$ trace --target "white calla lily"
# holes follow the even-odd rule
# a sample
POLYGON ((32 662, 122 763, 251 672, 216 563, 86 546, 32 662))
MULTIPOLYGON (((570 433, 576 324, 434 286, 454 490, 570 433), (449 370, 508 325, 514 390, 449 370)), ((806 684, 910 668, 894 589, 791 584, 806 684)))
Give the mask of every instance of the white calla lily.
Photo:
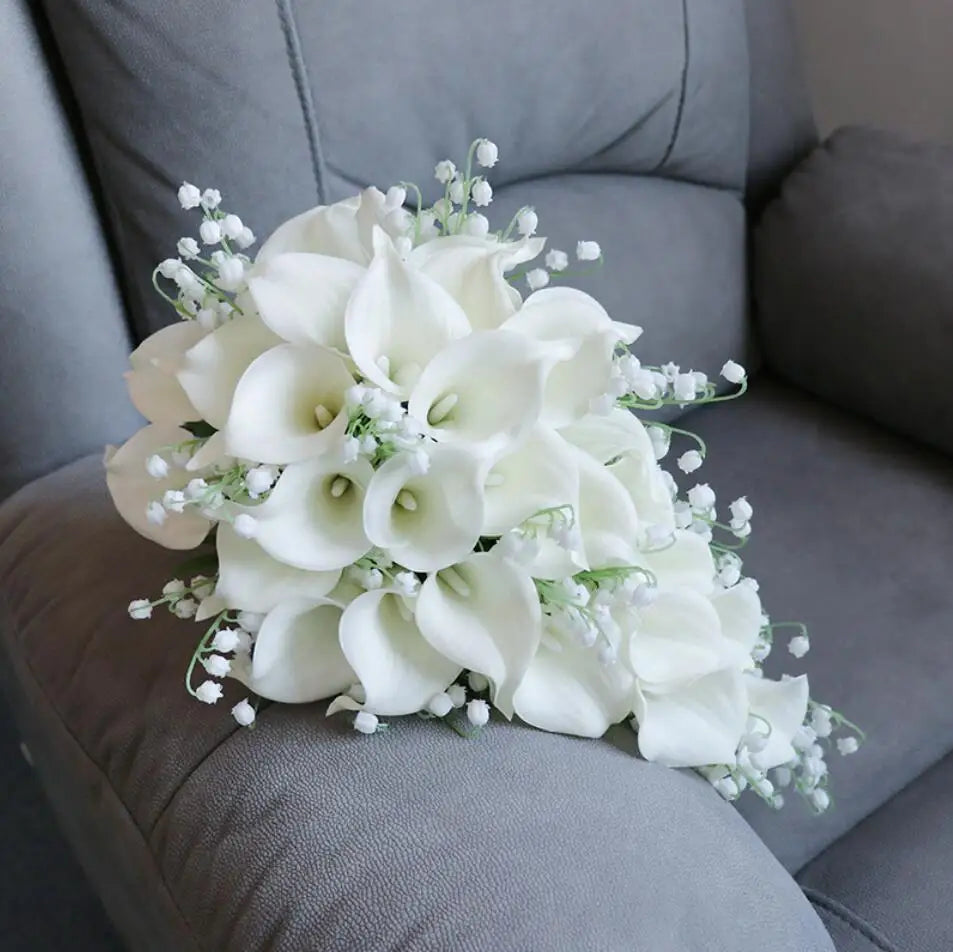
POLYGON ((202 418, 217 429, 222 429, 226 424, 236 386, 251 363, 268 349, 283 341, 264 325, 258 316, 253 314, 242 314, 233 318, 206 336, 186 352, 176 377, 202 418))
POLYGON ((367 553, 372 546, 364 531, 363 510, 365 491, 373 473, 370 463, 362 459, 343 465, 329 455, 287 466, 265 501, 260 505, 245 510, 255 521, 255 540, 268 554, 287 565, 313 572, 330 572, 344 568, 367 553))
MULTIPOLYGON (((766 746, 755 755, 758 766, 765 770, 785 764, 795 759, 797 755, 791 741, 805 719, 809 698, 809 688, 808 679, 805 675, 780 681, 750 675, 746 675, 743 680, 746 687, 749 707, 752 717, 766 721, 770 729, 766 746)), ((754 729, 757 733, 765 733, 765 724, 759 722, 754 729)))
POLYGON ((139 534, 169 549, 190 549, 199 545, 208 533, 211 523, 193 507, 186 507, 183 512, 166 512, 161 524, 150 521, 146 515, 149 504, 162 498, 165 492, 171 490, 182 490, 195 474, 171 465, 166 476, 156 479, 147 472, 146 461, 155 454, 167 454, 169 448, 192 439, 192 435, 186 430, 170 425, 151 424, 138 431, 121 447, 109 456, 105 466, 107 486, 118 513, 139 534))
POLYGON ((305 703, 321 700, 341 693, 356 680, 339 645, 338 634, 343 608, 328 599, 317 600, 291 600, 283 602, 266 614, 256 638, 251 668, 244 683, 253 691, 264 698, 285 703, 305 703))
POLYGON ((196 321, 179 321, 154 333, 140 344, 130 355, 131 369, 125 375, 130 397, 137 410, 152 423, 175 425, 198 420, 201 416, 187 396, 176 376, 182 366, 186 352, 206 336, 206 332, 196 321))
POLYGON ((665 547, 642 552, 639 557, 640 563, 655 574, 661 587, 688 587, 703 595, 711 594, 714 590, 715 565, 709 546, 701 536, 689 530, 675 530, 673 542, 665 547))
POLYGON ((327 348, 311 344, 291 344, 281 343, 258 357, 247 369, 236 387, 225 431, 227 450, 233 455, 271 464, 291 463, 326 453, 343 438, 348 422, 344 394, 355 382, 340 355, 327 348))
POLYGON ((226 451, 225 434, 221 431, 216 431, 203 442, 194 452, 186 464, 186 469, 193 473, 210 467, 228 468, 233 461, 226 451))
POLYGON ((711 597, 711 602, 720 617, 723 634, 738 644, 746 654, 750 654, 758 639, 762 624, 762 608, 759 596, 752 586, 741 584, 728 589, 715 592, 711 597))
POLYGON ((515 694, 514 707, 516 715, 529 724, 543 730, 592 738, 601 737, 609 726, 621 720, 630 711, 633 679, 621 664, 603 665, 595 650, 563 641, 558 651, 544 645, 539 648, 515 694))
POLYGON ((431 359, 451 341, 469 335, 470 325, 463 310, 442 287, 401 260, 391 240, 379 229, 374 230, 374 259, 351 296, 346 309, 344 329, 348 349, 357 367, 365 378, 385 391, 406 397, 431 359))
POLYGON ((642 681, 657 685, 690 680, 727 668, 741 669, 746 664, 747 654, 736 642, 726 638, 722 632, 720 619, 710 600, 690 589, 671 589, 662 591, 653 603, 641 611, 639 623, 629 642, 629 659, 632 670, 642 681))
POLYGON ((364 505, 364 530, 373 544, 387 551, 393 559, 410 570, 424 572, 435 571, 460 560, 472 551, 481 534, 484 518, 483 486, 485 463, 462 447, 437 444, 428 449, 429 467, 424 474, 415 469, 415 462, 407 453, 393 456, 379 467, 368 485, 364 505))
POLYGON ((425 434, 439 441, 463 441, 489 454, 498 453, 524 436, 539 418, 546 379, 553 365, 567 354, 565 346, 540 344, 512 331, 495 330, 478 332, 449 344, 428 364, 410 395, 409 411, 421 424, 425 434))
POLYGON ((422 634, 435 650, 462 667, 484 675, 491 682, 494 705, 507 717, 512 717, 514 695, 536 652, 541 635, 541 613, 538 595, 531 577, 516 565, 491 553, 475 553, 446 572, 432 574, 423 584, 417 599, 416 620, 422 634))
POLYGON ((554 367, 547 382, 542 411, 542 420, 553 427, 565 426, 587 413, 592 400, 606 393, 613 370, 613 353, 621 338, 619 329, 599 303, 588 294, 573 288, 561 287, 540 289, 526 299, 519 311, 503 324, 503 328, 515 331, 537 341, 571 341, 575 344, 570 358, 554 367))
POLYGON ((722 670, 690 682, 659 689, 637 684, 634 707, 638 726, 639 751, 645 759, 671 767, 690 767, 734 763, 738 746, 745 729, 748 713, 748 702, 743 676, 735 670, 722 670))
POLYGON ((223 602, 223 607, 232 610, 266 613, 284 601, 292 599, 316 599, 328 596, 338 583, 341 574, 340 570, 318 572, 299 569, 278 561, 266 553, 256 541, 243 538, 225 521, 218 525, 216 537, 218 560, 218 578, 215 593, 223 602))
POLYGON ((346 353, 344 326, 347 303, 356 286, 366 272, 364 268, 351 261, 325 255, 291 252, 270 257, 264 264, 255 266, 248 279, 248 289, 262 320, 274 333, 290 343, 314 343, 346 353))
POLYGON ((407 601, 398 593, 385 590, 365 592, 348 605, 340 622, 340 644, 346 658, 364 689, 363 709, 382 716, 393 716, 414 713, 426 708, 428 701, 454 681, 461 671, 461 666, 434 649, 422 636, 407 601))
POLYGON ((420 245, 410 254, 409 263, 447 290, 463 309, 474 329, 485 330, 497 328, 519 308, 521 301, 519 293, 504 277, 505 272, 538 256, 544 248, 545 238, 528 238, 514 242, 500 242, 495 238, 458 235, 436 238, 420 245))

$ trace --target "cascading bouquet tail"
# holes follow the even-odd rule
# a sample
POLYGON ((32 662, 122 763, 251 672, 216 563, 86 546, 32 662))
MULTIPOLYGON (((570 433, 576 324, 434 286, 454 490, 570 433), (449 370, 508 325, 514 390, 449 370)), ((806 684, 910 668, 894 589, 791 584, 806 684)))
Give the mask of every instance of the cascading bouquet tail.
MULTIPOLYGON (((728 522, 718 522, 715 493, 703 482, 682 493, 662 464, 674 439, 692 441, 676 460, 682 474, 696 472, 708 451, 701 439, 667 423, 638 418, 667 406, 692 407, 735 398, 746 389, 745 370, 729 360, 719 383, 675 365, 644 366, 630 350, 642 329, 613 319, 593 297, 565 285, 566 278, 602 263, 597 242, 580 240, 573 255, 545 247, 534 209, 522 208, 503 232, 492 232, 483 212, 494 194, 482 172, 497 163, 497 146, 483 138, 472 144, 462 171, 444 160, 434 170, 445 194, 428 208, 416 186, 402 184, 308 211, 281 225, 251 258, 254 235, 236 215, 223 212, 220 193, 183 184, 178 201, 202 213, 198 240, 187 236, 156 270, 153 284, 180 318, 134 350, 127 379, 132 400, 150 423, 106 458, 107 483, 119 513, 139 533, 167 548, 198 551, 156 599, 137 599, 128 606, 132 618, 147 619, 158 606, 207 626, 187 667, 186 688, 211 705, 223 698, 222 678, 235 678, 256 696, 290 704, 332 699, 327 713, 351 712, 356 730, 374 734, 388 717, 417 714, 470 734, 488 722, 492 708, 545 730, 597 739, 614 723, 630 720, 643 757, 672 767, 695 767, 729 800, 748 788, 778 808, 790 784, 820 812, 828 807, 826 749, 853 753, 862 734, 836 711, 810 700, 806 676, 769 680, 760 669, 778 632, 793 629, 787 650, 798 659, 810 646, 802 624, 770 622, 738 553, 751 531, 752 507, 744 497, 730 503, 728 522)), ((253 724, 257 702, 246 698, 231 709, 239 724, 253 724)))

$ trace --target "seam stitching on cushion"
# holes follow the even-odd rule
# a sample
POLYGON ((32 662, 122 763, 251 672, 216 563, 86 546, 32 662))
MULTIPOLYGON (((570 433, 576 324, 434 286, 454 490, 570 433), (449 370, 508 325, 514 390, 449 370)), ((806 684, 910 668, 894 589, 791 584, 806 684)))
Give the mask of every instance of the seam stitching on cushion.
POLYGON ((690 57, 690 46, 688 22, 688 0, 682 0, 683 33, 684 41, 683 64, 680 91, 676 114, 671 137, 662 158, 656 167, 655 171, 661 170, 670 159, 675 147, 679 134, 684 113, 690 57))
POLYGON ((325 203, 324 172, 324 162, 320 139, 320 130, 316 114, 307 71, 302 53, 299 34, 292 6, 293 0, 276 0, 278 14, 285 40, 290 70, 301 108, 319 205, 325 203))
POLYGON ((825 894, 810 887, 802 887, 802 890, 812 904, 836 917, 865 939, 875 948, 881 952, 897 952, 896 948, 878 933, 872 925, 848 908, 825 894))
MULTIPOLYGON (((25 653, 19 652, 23 668, 29 675, 36 691, 45 701, 50 711, 81 757, 89 763, 101 780, 104 786, 112 795, 119 808, 129 821, 132 828, 138 833, 147 856, 151 859, 155 875, 171 905, 178 913, 183 926, 192 939, 197 950, 205 949, 166 881, 150 844, 126 804, 112 783, 109 777, 92 757, 70 728, 42 686, 25 653)), ((14 622, 14 616, 6 595, 0 588, 0 622, 5 620, 12 632, 17 628, 14 622)))

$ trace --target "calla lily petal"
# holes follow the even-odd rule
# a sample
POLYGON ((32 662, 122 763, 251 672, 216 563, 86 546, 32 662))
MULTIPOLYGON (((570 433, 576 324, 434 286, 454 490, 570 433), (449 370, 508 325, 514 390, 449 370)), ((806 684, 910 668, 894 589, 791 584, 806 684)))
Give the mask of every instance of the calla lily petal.
POLYGON ((236 386, 250 364, 265 351, 282 342, 256 315, 244 314, 233 318, 209 334, 186 352, 177 379, 202 418, 217 429, 222 429, 226 424, 236 386))
POLYGON ((236 388, 225 432, 228 451, 233 455, 271 464, 289 463, 321 455, 342 439, 347 425, 345 392, 355 382, 341 357, 329 349, 310 344, 297 345, 282 343, 263 354, 249 366, 236 388))
POLYGON ((477 553, 454 566, 452 576, 432 575, 422 585, 417 601, 416 620, 422 634, 434 649, 460 666, 482 674, 490 680, 493 690, 493 703, 507 718, 513 715, 513 697, 537 650, 541 629, 541 612, 537 592, 530 576, 509 561, 491 553, 477 553))
POLYGON ((195 321, 179 321, 154 333, 135 349, 130 356, 131 369, 125 376, 131 400, 139 412, 152 423, 176 425, 199 419, 200 416, 175 376, 182 365, 185 353, 206 335, 206 331, 195 321))
POLYGON ((720 617, 723 634, 738 644, 749 655, 758 639, 762 624, 762 608, 759 596, 753 588, 745 584, 740 584, 726 590, 715 592, 711 597, 711 602, 720 617))
POLYGON ((266 615, 256 638, 251 670, 246 686, 262 697, 284 703, 305 703, 324 699, 339 694, 355 681, 355 676, 338 644, 338 631, 343 609, 325 598, 320 601, 292 600, 281 603, 266 615))
POLYGON ((655 459, 654 450, 646 429, 634 414, 627 410, 615 407, 606 415, 589 414, 560 429, 561 435, 569 442, 583 450, 600 462, 606 464, 623 455, 633 453, 640 457, 655 459))
POLYGON ((295 599, 318 599, 328 595, 338 583, 341 574, 339 570, 319 572, 305 571, 282 563, 269 556, 256 541, 240 537, 228 523, 223 522, 218 525, 216 544, 219 564, 215 594, 223 599, 226 607, 232 610, 266 613, 283 601, 295 599))
POLYGON ((348 301, 355 287, 365 273, 365 269, 351 261, 319 254, 286 253, 269 258, 263 266, 256 266, 248 280, 249 291, 263 322, 275 333, 290 343, 313 343, 345 352, 346 346, 344 331, 344 317, 348 301))
POLYGON ((656 575, 661 587, 688 587, 702 594, 710 594, 714 589, 715 566, 709 546, 701 536, 689 530, 676 530, 673 543, 664 548, 642 552, 639 557, 640 563, 656 575))
POLYGON ((366 459, 343 465, 328 456, 288 465, 262 505, 245 509, 256 521, 256 542, 272 557, 287 565, 313 572, 330 572, 344 568, 367 553, 372 545, 365 535, 362 516, 365 490, 374 472, 366 459))
POLYGON ((345 611, 340 623, 340 643, 345 656, 365 691, 364 709, 380 715, 393 716, 413 713, 424 709, 431 698, 445 689, 460 674, 461 666, 443 656, 424 639, 407 604, 398 593, 379 590, 366 592, 354 600, 345 611))
POLYGON ((742 675, 736 671, 726 670, 708 675, 665 692, 652 691, 644 687, 637 691, 635 709, 639 726, 638 741, 640 752, 645 759, 671 767, 692 767, 735 762, 737 748, 747 722, 747 697, 742 675))
POLYGON ((364 528, 371 542, 387 551, 393 559, 413 571, 435 571, 460 560, 472 551, 481 533, 484 515, 483 481, 486 464, 463 448, 447 445, 434 445, 429 452, 430 465, 426 473, 415 472, 407 455, 398 454, 381 465, 369 483, 364 504, 364 528))
POLYGON ((527 238, 517 242, 500 242, 495 239, 459 235, 442 237, 420 244, 411 254, 409 262, 448 291, 463 309, 474 329, 487 330, 497 328, 516 311, 521 302, 520 296, 504 277, 506 271, 535 257, 543 250, 545 239, 527 238))
MULTIPOLYGON (((759 766, 763 769, 769 769, 789 762, 797 756, 791 742, 793 737, 805 719, 809 696, 809 688, 807 675, 782 681, 746 675, 744 679, 751 715, 766 720, 770 726, 770 733, 766 746, 755 755, 759 766)), ((764 733, 764 725, 759 723, 754 730, 764 733)))
POLYGON ((469 334, 470 325, 463 310, 443 288, 401 260, 391 240, 378 228, 375 232, 375 256, 365 274, 356 287, 348 303, 345 316, 345 337, 350 353, 362 375, 374 384, 388 392, 405 397, 431 359, 450 341, 469 334))
POLYGON ((210 467, 217 466, 224 468, 229 459, 227 454, 224 433, 220 431, 216 431, 196 450, 186 464, 186 470, 193 472, 210 467))
POLYGON ((202 542, 210 529, 210 521, 192 507, 188 507, 182 513, 168 512, 161 526, 148 521, 146 514, 148 503, 161 499, 167 490, 181 490, 195 474, 170 466, 168 475, 157 480, 147 473, 146 462, 154 454, 161 454, 170 447, 192 439, 190 432, 174 426, 153 424, 141 429, 114 453, 110 455, 106 467, 106 481, 113 502, 121 517, 139 534, 167 548, 177 550, 194 548, 202 542))
POLYGON ((409 411, 422 424, 425 434, 439 441, 465 441, 491 454, 500 452, 523 436, 537 421, 542 405, 542 397, 546 379, 552 366, 567 353, 562 345, 542 345, 512 331, 479 331, 449 344, 428 364, 410 395, 409 411))

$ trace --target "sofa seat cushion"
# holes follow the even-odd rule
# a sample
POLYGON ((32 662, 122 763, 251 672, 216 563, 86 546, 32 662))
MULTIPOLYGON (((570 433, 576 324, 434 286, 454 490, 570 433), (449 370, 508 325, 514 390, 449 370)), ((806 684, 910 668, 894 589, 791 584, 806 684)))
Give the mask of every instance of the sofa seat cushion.
POLYGON ((855 756, 829 756, 835 806, 820 819, 795 802, 778 815, 756 800, 742 801, 744 814, 789 869, 796 870, 953 748, 953 704, 949 703, 953 674, 953 592, 948 581, 953 552, 949 513, 953 500, 953 467, 950 460, 780 383, 759 377, 742 401, 690 414, 682 425, 701 433, 711 450, 703 469, 689 479, 712 482, 725 512, 729 500, 746 493, 755 510, 752 541, 743 553, 748 571, 760 581, 763 604, 775 620, 804 620, 812 632, 812 651, 799 663, 786 652, 786 639, 778 639, 768 667, 772 675, 807 670, 815 698, 831 704, 868 732, 868 741, 855 756))
MULTIPOLYGON (((736 813, 696 776, 646 764, 631 756, 632 732, 620 729, 618 744, 571 739, 498 722, 469 742, 438 725, 408 718, 372 739, 356 734, 343 719, 325 719, 323 705, 264 707, 254 730, 237 729, 226 708, 244 692, 230 689, 224 702, 211 709, 187 698, 180 679, 198 627, 164 615, 144 624, 125 617, 127 601, 155 590, 169 576, 177 558, 134 536, 111 511, 98 460, 87 458, 27 487, 0 507, 0 622, 11 690, 40 769, 68 829, 98 831, 79 846, 104 898, 121 894, 108 880, 143 884, 135 917, 153 922, 150 938, 132 937, 133 949, 183 948, 227 952, 325 950, 619 950, 831 952, 826 932, 793 881, 736 813), (48 750, 56 753, 56 771, 43 764, 48 750)), ((122 926, 123 911, 110 907, 122 926)))
POLYGON ((935 952, 953 948, 953 876, 950 871, 953 854, 953 812, 950 807, 953 784, 953 757, 948 756, 805 867, 798 877, 833 936, 839 952, 935 952))

